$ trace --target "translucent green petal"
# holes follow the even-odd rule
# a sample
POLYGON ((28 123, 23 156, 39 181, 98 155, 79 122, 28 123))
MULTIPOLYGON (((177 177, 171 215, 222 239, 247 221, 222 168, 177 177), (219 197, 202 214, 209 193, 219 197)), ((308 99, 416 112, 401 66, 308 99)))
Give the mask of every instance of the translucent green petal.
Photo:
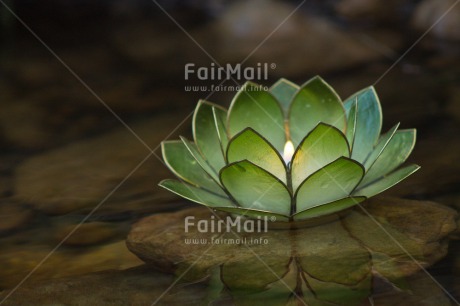
POLYGON ((232 137, 246 128, 250 127, 266 138, 278 151, 282 152, 286 141, 284 125, 284 116, 281 107, 277 101, 269 92, 263 90, 259 85, 247 81, 231 103, 228 116, 228 123, 229 135, 232 137))
POLYGON ((354 103, 352 105, 348 113, 347 122, 347 126, 346 137, 350 147, 350 150, 352 150, 354 141, 356 128, 357 118, 357 111, 358 107, 357 98, 354 103))
POLYGON ((315 77, 304 84, 294 97, 289 110, 289 119, 290 137, 296 147, 306 135, 320 122, 326 123, 335 127, 344 132, 346 128, 346 115, 340 98, 334 90, 324 80, 319 77, 315 77))
POLYGON ((291 171, 292 177, 292 185, 294 190, 310 175, 321 168, 342 156, 349 157, 349 147, 344 135, 336 128, 320 122, 305 138, 301 143, 294 154, 292 161, 291 171))
POLYGON ((241 207, 273 212, 285 215, 290 215, 291 197, 285 185, 275 177, 261 168, 247 161, 242 161, 228 165, 222 170, 220 175, 222 184, 233 197, 241 207))
POLYGON ((377 95, 373 87, 369 87, 354 94, 343 103, 349 117, 349 113, 357 98, 358 104, 357 121, 356 126, 354 143, 353 147, 352 158, 362 163, 372 150, 377 141, 381 131, 382 123, 382 113, 380 103, 377 95))
POLYGON ((345 157, 340 157, 340 158, 315 172, 304 181, 299 187, 295 195, 296 203, 296 211, 302 211, 325 203, 329 203, 336 200, 348 197, 361 180, 364 174, 364 167, 355 161, 345 157))
POLYGON ((358 204, 366 199, 366 197, 349 197, 331 202, 307 209, 297 213, 293 216, 295 221, 318 217, 334 213, 341 211, 358 204))
POLYGON ((370 169, 374 164, 375 162, 381 155, 391 140, 400 124, 398 123, 389 131, 380 137, 380 139, 378 143, 370 154, 366 160, 364 164, 366 171, 370 169))
POLYGON ((286 167, 284 162, 278 152, 265 139, 252 129, 247 128, 237 135, 230 141, 227 152, 227 159, 229 164, 238 161, 247 160, 269 172, 286 184, 286 167))
POLYGON ((213 107, 212 111, 213 111, 214 122, 216 127, 217 133, 220 143, 222 152, 225 156, 226 149, 229 141, 227 132, 226 123, 227 115, 227 111, 219 107, 213 107))
POLYGON ((223 211, 240 215, 249 217, 250 218, 257 219, 260 217, 264 221, 264 217, 268 217, 270 222, 277 221, 282 221, 286 222, 289 221, 289 217, 284 215, 271 212, 253 209, 234 207, 214 207, 214 209, 221 211, 223 211), (274 219, 271 218, 274 217, 274 219))
POLYGON ((410 130, 397 130, 391 139, 380 155, 372 166, 367 172, 360 186, 363 186, 389 173, 404 163, 412 151, 414 147, 416 139, 416 132, 414 128, 410 130))
POLYGON ((199 188, 176 180, 168 179, 160 182, 159 185, 160 186, 184 198, 203 205, 211 207, 233 207, 235 206, 232 201, 227 198, 220 196, 199 188))
POLYGON ((204 188, 221 195, 226 196, 225 192, 222 189, 199 164, 182 141, 178 140, 172 141, 163 141, 161 145, 163 158, 169 169, 178 177, 183 180, 196 186, 204 188))
MULTIPOLYGON (((215 124, 213 110, 216 106, 206 101, 200 100, 195 111, 193 119, 193 132, 196 145, 205 158, 214 169, 218 171, 225 166, 225 160, 223 154, 217 129, 215 124)), ((220 112, 226 112, 222 108, 220 112)))
POLYGON ((269 92, 277 99, 281 106, 285 114, 287 115, 292 100, 295 94, 300 87, 296 84, 286 79, 280 78, 275 84, 270 87, 269 92))
POLYGON ((362 187, 364 188, 359 188, 352 194, 355 196, 365 196, 369 198, 386 190, 390 188, 409 176, 418 170, 421 167, 417 165, 410 165, 400 169, 367 186, 362 187))
POLYGON ((206 173, 208 173, 216 182, 220 184, 219 177, 217 173, 204 158, 197 148, 196 145, 185 138, 181 136, 180 138, 191 154, 206 173))

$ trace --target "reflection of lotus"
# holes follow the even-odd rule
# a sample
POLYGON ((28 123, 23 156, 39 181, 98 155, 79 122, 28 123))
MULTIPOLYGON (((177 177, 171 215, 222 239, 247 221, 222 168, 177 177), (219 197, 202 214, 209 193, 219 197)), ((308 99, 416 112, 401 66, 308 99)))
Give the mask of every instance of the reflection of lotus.
POLYGON ((381 136, 382 114, 377 95, 372 87, 363 90, 353 95, 343 103, 333 89, 320 78, 315 77, 300 87, 284 79, 280 80, 270 88, 269 92, 261 90, 260 86, 247 82, 232 101, 229 111, 205 101, 200 101, 195 111, 193 123, 194 143, 182 137, 182 141, 164 141, 162 147, 164 160, 173 173, 183 181, 163 180, 161 186, 185 198, 216 209, 255 218, 268 215, 275 216, 280 221, 292 221, 308 219, 338 212, 354 205, 389 188, 416 171, 420 167, 412 165, 396 170, 406 159, 415 145, 415 130, 397 130, 398 124, 381 136))

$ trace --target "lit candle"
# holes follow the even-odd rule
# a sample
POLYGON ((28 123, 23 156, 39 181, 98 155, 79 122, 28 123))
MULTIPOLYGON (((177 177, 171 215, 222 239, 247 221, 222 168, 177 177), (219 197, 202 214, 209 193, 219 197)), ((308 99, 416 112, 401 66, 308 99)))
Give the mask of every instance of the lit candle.
POLYGON ((283 158, 286 164, 289 164, 291 161, 292 157, 294 153, 294 148, 293 144, 289 139, 284 146, 283 158))

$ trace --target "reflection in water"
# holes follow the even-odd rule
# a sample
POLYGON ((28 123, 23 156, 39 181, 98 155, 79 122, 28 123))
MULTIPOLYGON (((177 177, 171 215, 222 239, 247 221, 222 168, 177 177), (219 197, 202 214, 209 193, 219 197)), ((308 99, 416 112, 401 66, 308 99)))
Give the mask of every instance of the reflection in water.
MULTIPOLYGON (((343 219, 318 226, 294 230, 272 230, 267 233, 252 233, 244 235, 253 238, 264 237, 270 243, 258 245, 235 245, 232 249, 225 245, 214 245, 209 253, 220 260, 212 262, 203 261, 193 265, 180 264, 176 274, 187 274, 182 278, 189 282, 204 282, 208 284, 207 303, 215 305, 373 305, 374 292, 382 292, 382 287, 387 287, 399 294, 412 295, 410 288, 404 279, 422 268, 410 257, 427 264, 427 256, 432 256, 411 234, 410 227, 396 226, 374 212, 383 227, 377 227, 367 215, 354 210, 343 219), (388 233, 396 238, 400 246, 391 243, 388 233)), ((235 238, 234 233, 224 233, 224 237, 235 238)))

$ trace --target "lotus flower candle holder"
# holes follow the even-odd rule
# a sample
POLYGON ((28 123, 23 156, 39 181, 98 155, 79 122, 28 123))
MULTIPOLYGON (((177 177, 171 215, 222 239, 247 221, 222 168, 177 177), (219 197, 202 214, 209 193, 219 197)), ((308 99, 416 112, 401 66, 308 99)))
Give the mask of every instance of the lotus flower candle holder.
POLYGON ((274 216, 277 221, 286 222, 309 220, 338 213, 351 207, 393 186, 419 169, 416 164, 397 169, 412 152, 416 138, 416 129, 398 130, 399 123, 381 136, 382 113, 377 94, 372 86, 360 91, 343 102, 334 90, 321 77, 315 77, 300 86, 282 78, 267 91, 252 82, 247 82, 235 96, 228 111, 220 106, 204 101, 199 101, 193 117, 193 142, 184 138, 162 142, 162 152, 165 163, 180 180, 164 179, 159 185, 185 198, 213 209, 251 218, 274 216))

